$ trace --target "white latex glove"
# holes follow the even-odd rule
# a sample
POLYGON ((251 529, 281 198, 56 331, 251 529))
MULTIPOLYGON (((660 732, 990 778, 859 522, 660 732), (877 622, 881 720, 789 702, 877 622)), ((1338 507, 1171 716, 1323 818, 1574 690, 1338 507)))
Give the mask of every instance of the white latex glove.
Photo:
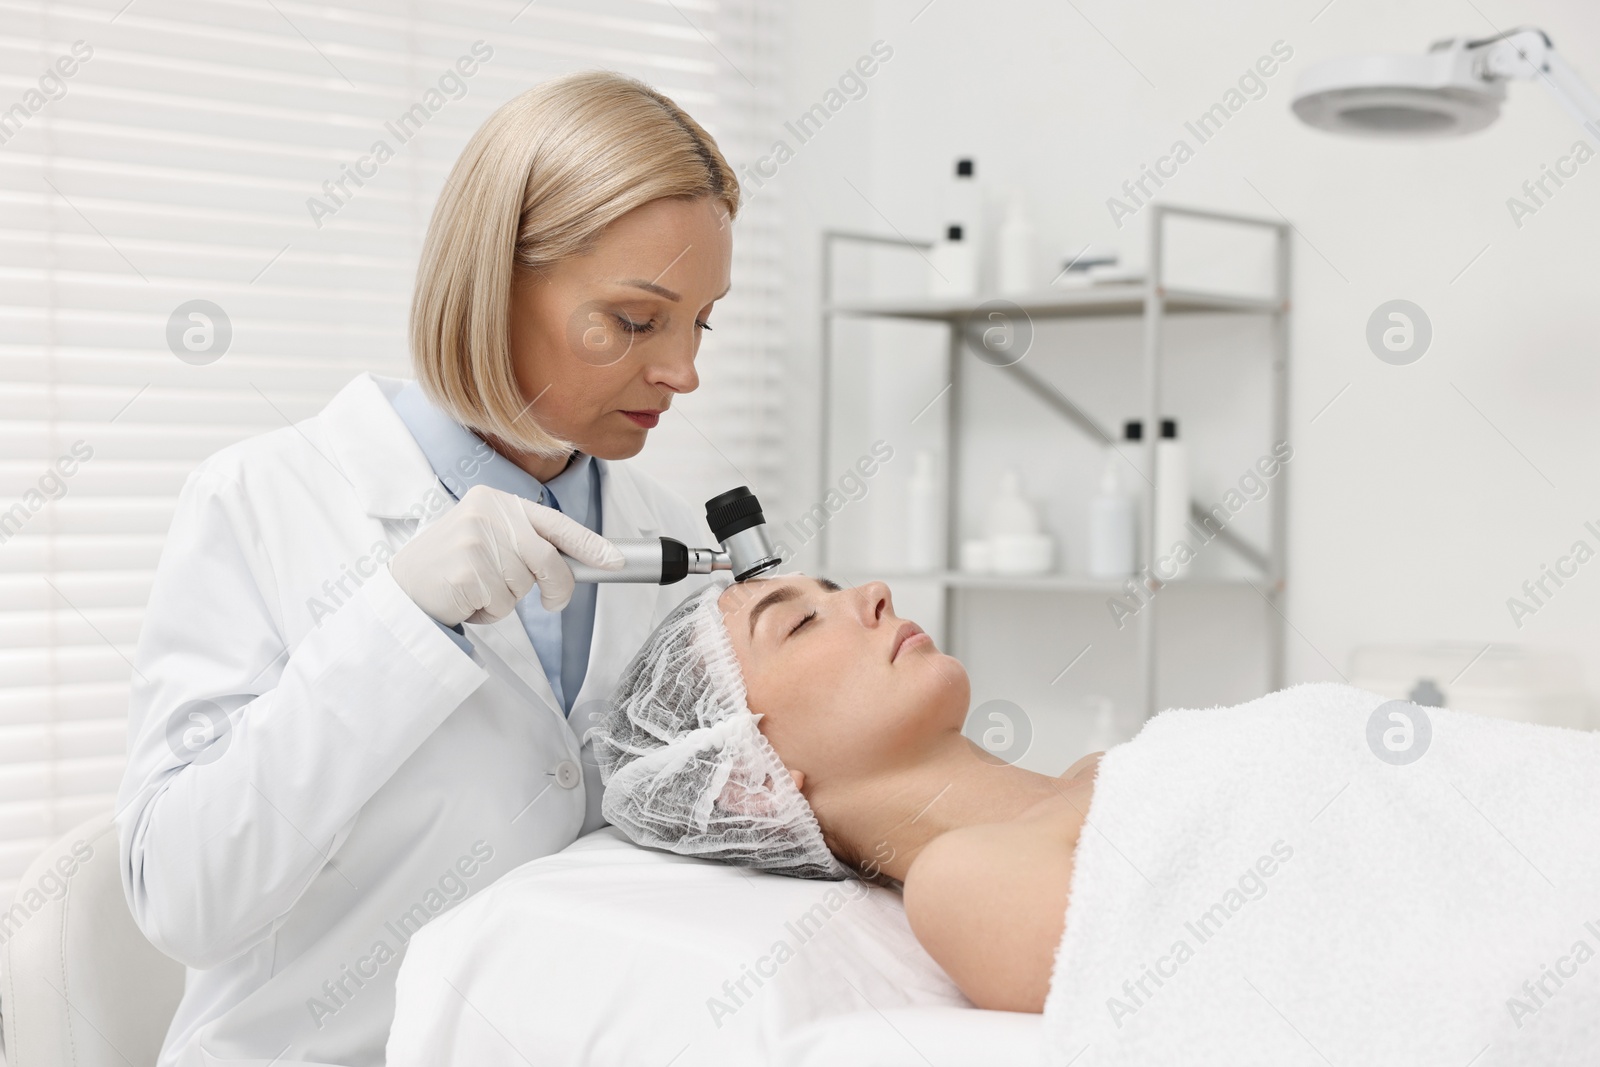
POLYGON ((617 570, 624 564, 623 554, 606 540, 559 511, 483 485, 473 485, 446 515, 414 536, 395 555, 388 565, 397 584, 428 615, 449 627, 465 621, 480 623, 502 619, 535 584, 539 586, 541 603, 548 611, 561 611, 570 601, 575 583, 570 568, 560 556, 560 551, 593 566, 617 570))

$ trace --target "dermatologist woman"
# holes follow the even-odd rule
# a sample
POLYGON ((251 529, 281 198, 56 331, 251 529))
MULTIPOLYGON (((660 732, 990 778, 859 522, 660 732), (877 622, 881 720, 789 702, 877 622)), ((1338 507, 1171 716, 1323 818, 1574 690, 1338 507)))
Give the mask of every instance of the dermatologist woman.
POLYGON ((499 108, 474 135, 451 172, 430 223, 415 286, 410 337, 417 382, 358 375, 315 417, 219 451, 186 480, 159 563, 135 659, 128 766, 117 803, 125 891, 137 924, 154 944, 190 969, 160 1065, 381 1065, 393 1011, 395 974, 408 940, 422 924, 522 863, 557 851, 600 822, 597 776, 578 739, 655 623, 694 586, 578 585, 557 550, 600 567, 621 558, 607 538, 670 535, 691 544, 712 544, 701 512, 627 464, 675 396, 697 387, 694 359, 709 312, 728 287, 738 182, 710 136, 669 99, 621 75, 588 72, 539 85, 499 108))

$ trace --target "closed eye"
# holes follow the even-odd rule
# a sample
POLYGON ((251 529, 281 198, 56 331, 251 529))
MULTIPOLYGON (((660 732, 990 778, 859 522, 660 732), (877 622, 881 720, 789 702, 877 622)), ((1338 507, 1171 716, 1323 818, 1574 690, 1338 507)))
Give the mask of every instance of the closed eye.
POLYGON ((816 617, 816 611, 814 608, 798 622, 789 632, 789 636, 793 635, 809 622, 816 617))
POLYGON ((655 322, 652 320, 642 323, 635 322, 622 315, 615 315, 614 317, 625 332, 632 334, 647 334, 655 329, 655 322))

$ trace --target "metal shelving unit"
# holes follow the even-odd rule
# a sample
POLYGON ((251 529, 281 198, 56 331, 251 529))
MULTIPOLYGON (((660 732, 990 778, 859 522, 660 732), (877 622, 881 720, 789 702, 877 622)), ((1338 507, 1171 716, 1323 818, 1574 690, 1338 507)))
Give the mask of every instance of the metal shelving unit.
MULTIPOLYGON (((1120 591, 1125 583, 1060 573, 1017 578, 963 573, 956 569, 960 540, 959 518, 963 382, 970 358, 982 358, 972 330, 1001 302, 1034 321, 1105 317, 1140 318, 1143 322, 1143 379, 1146 470, 1151 474, 1141 498, 1142 552, 1146 571, 1153 573, 1159 553, 1154 543, 1155 453, 1162 409, 1162 355, 1167 317, 1176 314, 1250 314, 1270 317, 1271 433, 1274 443, 1287 437, 1290 264, 1290 227, 1287 222, 1171 205, 1151 205, 1146 280, 1000 297, 960 299, 914 298, 880 301, 834 301, 833 255, 839 244, 867 244, 926 250, 932 242, 841 231, 824 231, 822 253, 822 319, 818 479, 824 496, 832 463, 833 325, 840 317, 945 323, 948 327, 947 368, 952 393, 945 440, 947 571, 903 576, 941 587, 949 641, 953 636, 960 592, 967 589, 1066 594, 1108 594, 1120 591), (1274 292, 1264 298, 1169 288, 1163 280, 1168 222, 1173 216, 1270 231, 1274 242, 1274 292)), ((1286 622, 1281 606, 1285 590, 1287 486, 1280 483, 1271 497, 1269 543, 1264 547, 1251 544, 1227 527, 1216 537, 1258 573, 1265 586, 1250 583, 1269 608, 1267 663, 1271 688, 1283 686, 1286 622)), ((1019 363, 986 360, 1097 445, 1116 439, 1052 385, 1019 363)), ((1134 617, 1137 628, 1140 702, 1147 717, 1156 712, 1157 616, 1161 602, 1153 600, 1134 617)), ((830 534, 825 524, 818 533, 822 567, 830 566, 830 534)), ((1190 512, 1197 520, 1207 512, 1191 499, 1190 512)), ((1182 585, 1238 584, 1175 580, 1182 585)))

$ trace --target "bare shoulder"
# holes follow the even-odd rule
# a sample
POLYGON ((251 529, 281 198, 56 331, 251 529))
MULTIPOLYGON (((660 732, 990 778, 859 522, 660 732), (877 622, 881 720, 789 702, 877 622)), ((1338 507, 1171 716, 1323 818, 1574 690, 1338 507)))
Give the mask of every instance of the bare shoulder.
POLYGON ((977 1007, 1022 1012, 1042 1012, 1056 949, 1062 935, 1079 824, 1069 815, 971 826, 943 834, 928 844, 913 862, 904 879, 904 903, 910 925, 920 942, 977 1007))

